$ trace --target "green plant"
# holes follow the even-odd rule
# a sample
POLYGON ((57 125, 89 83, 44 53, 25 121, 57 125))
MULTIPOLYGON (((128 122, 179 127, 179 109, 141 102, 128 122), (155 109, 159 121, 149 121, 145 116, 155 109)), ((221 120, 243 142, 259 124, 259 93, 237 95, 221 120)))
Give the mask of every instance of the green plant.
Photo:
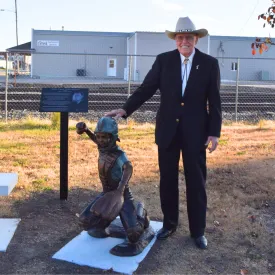
POLYGON ((240 151, 236 153, 236 154, 240 156, 241 155, 245 155, 246 153, 246 151, 240 151))
POLYGON ((265 124, 265 121, 263 120, 259 120, 258 126, 260 130, 262 130, 265 124))
POLYGON ((57 129, 60 128, 60 113, 56 112, 55 112, 51 114, 51 126, 53 129, 57 129))
POLYGON ((219 145, 227 145, 228 143, 228 139, 220 139, 219 141, 219 145))
POLYGON ((46 177, 42 177, 44 178, 39 178, 32 181, 32 184, 35 189, 39 190, 43 190, 48 189, 49 186, 46 185, 48 181, 48 178, 46 177))
POLYGON ((15 166, 26 167, 28 164, 29 163, 27 159, 17 159, 13 162, 13 166, 15 166))

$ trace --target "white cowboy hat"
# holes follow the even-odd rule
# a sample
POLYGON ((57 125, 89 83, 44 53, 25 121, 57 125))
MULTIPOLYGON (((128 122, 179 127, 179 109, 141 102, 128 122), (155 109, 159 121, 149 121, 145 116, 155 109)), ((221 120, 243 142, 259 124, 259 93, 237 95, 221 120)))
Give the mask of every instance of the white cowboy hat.
POLYGON ((169 38, 174 40, 176 34, 188 33, 195 34, 200 38, 201 38, 207 35, 208 33, 209 32, 205 29, 200 29, 196 30, 196 28, 194 24, 190 19, 189 17, 182 17, 178 19, 176 27, 175 32, 173 32, 166 30, 165 32, 166 34, 169 38))

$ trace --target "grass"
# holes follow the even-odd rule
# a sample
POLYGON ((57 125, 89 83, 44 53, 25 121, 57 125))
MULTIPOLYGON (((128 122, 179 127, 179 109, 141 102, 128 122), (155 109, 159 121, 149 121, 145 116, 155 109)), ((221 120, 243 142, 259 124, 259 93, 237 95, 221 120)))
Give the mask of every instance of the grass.
POLYGON ((37 179, 33 180, 31 184, 33 189, 36 191, 48 191, 53 190, 52 187, 51 187, 47 185, 48 179, 46 175, 44 178, 37 179))
MULTIPOLYGON (((35 118, 31 117, 31 116, 23 120, 17 121, 10 121, 7 123, 0 121, 0 134, 1 132, 14 131, 25 131, 25 133, 30 133, 27 131, 31 131, 31 133, 35 135, 42 133, 40 132, 45 132, 43 133, 44 135, 47 131, 58 130, 60 127, 60 122, 59 124, 60 117, 59 113, 53 113, 51 120, 42 120, 35 118)), ((76 126, 71 123, 69 126, 69 130, 74 130, 76 126)))
MULTIPOLYGON (((275 122, 264 121, 256 124, 230 123, 223 125, 219 146, 214 153, 208 154, 208 178, 207 187, 208 195, 207 232, 210 242, 209 250, 204 253, 195 251, 188 238, 188 226, 186 210, 186 192, 183 173, 179 176, 180 206, 180 226, 175 237, 163 244, 156 245, 150 257, 154 260, 143 262, 142 274, 240 274, 241 269, 249 270, 249 274, 274 274, 275 261, 274 252, 275 235, 267 232, 274 230, 275 198, 275 122), (157 251, 157 256, 153 253, 157 251)), ((57 250, 64 245, 64 236, 68 236, 66 241, 80 233, 75 218, 76 211, 81 211, 91 195, 101 191, 101 184, 99 180, 97 166, 98 151, 96 145, 85 135, 77 135, 75 131, 76 121, 70 121, 69 134, 69 201, 63 206, 58 199, 59 185, 60 135, 59 130, 53 128, 50 121, 29 120, 0 123, 0 172, 15 172, 19 174, 19 182, 9 198, 0 200, 0 211, 4 216, 15 217, 19 211, 21 219, 26 221, 17 234, 10 249, 18 256, 18 263, 33 263, 37 258, 37 245, 42 256, 52 254, 54 245, 58 246, 57 250), (24 247, 29 248, 31 241, 29 232, 37 233, 32 256, 24 252, 24 247), (23 244, 21 248, 18 239, 21 235, 23 244), (32 221, 29 217, 36 217, 32 221)), ((135 197, 144 201, 150 215, 155 221, 162 218, 159 200, 159 173, 157 159, 157 147, 154 143, 154 124, 140 124, 129 121, 128 125, 119 124, 120 147, 125 150, 134 167, 134 171, 130 183, 135 197)), ((46 257, 37 264, 36 272, 41 271, 47 261, 46 257)), ((9 258, 0 258, 9 267, 9 258)), ((87 123, 91 129, 95 129, 95 123, 87 123)), ((72 264, 67 268, 71 273, 72 264)), ((48 267, 53 266, 49 259, 48 267)), ((17 265, 14 271, 22 267, 17 265)), ((182 163, 179 170, 183 171, 182 163)), ((66 264, 60 263, 61 268, 66 264)), ((86 269, 84 273, 90 273, 86 269)))
MULTIPOLYGON (((45 187, 53 189, 58 189, 59 179, 59 153, 60 155, 59 130, 52 126, 52 121, 40 120, 29 118, 22 121, 14 121, 7 124, 0 122, 0 171, 12 171, 20 173, 19 186, 23 185, 25 190, 33 189, 32 183, 41 188, 45 187)), ((259 159, 273 156, 275 140, 275 124, 267 121, 261 121, 259 124, 249 125, 234 123, 223 126, 222 135, 219 142, 219 146, 216 152, 208 155, 208 165, 209 169, 255 158, 259 159), (264 127, 265 131, 258 131, 264 127)), ((150 124, 138 124, 130 120, 127 125, 119 125, 119 134, 121 141, 119 144, 125 151, 132 162, 134 167, 134 172, 131 182, 135 184, 142 182, 157 182, 159 177, 157 158, 157 147, 154 143, 154 125, 150 124)), ((89 139, 86 135, 78 136, 75 131, 75 127, 76 121, 71 121, 69 128, 69 180, 72 186, 82 183, 89 185, 92 180, 99 188, 100 184, 97 171, 97 147, 89 139)), ((89 125, 90 129, 95 129, 95 122, 89 125)), ((182 170, 182 163, 179 168, 182 170)))
POLYGON ((26 145, 24 143, 20 142, 9 141, 5 141, 3 140, 1 144, 0 151, 5 152, 16 152, 21 151, 21 152, 25 150, 26 149, 26 145))
POLYGON ((241 156, 241 155, 245 155, 247 153, 244 151, 240 151, 236 153, 236 155, 241 156))
POLYGON ((13 166, 16 166, 27 167, 29 162, 28 159, 22 159, 24 158, 20 159, 15 159, 13 163, 13 166))
POLYGON ((219 144, 220 146, 224 146, 228 144, 228 139, 223 139, 223 137, 219 139, 219 144))
MULTIPOLYGON (((52 126, 51 121, 45 121, 29 118, 25 120, 9 122, 8 124, 0 123, 0 167, 1 171, 12 171, 20 173, 19 185, 24 186, 25 190, 32 189, 30 182, 54 189, 58 189, 59 177, 59 155, 60 151, 59 134, 59 130, 52 126)), ((222 135, 219 142, 219 146, 216 152, 208 155, 208 165, 209 169, 254 158, 260 159, 272 156, 275 149, 275 124, 267 121, 262 121, 260 124, 250 125, 232 123, 227 126, 223 126, 222 135), (265 131, 257 131, 263 129, 264 124, 265 131)), ((130 120, 127 125, 119 125, 119 134, 121 141, 119 144, 125 151, 132 162, 134 167, 134 172, 131 183, 136 184, 140 182, 151 182, 158 181, 159 175, 157 161, 157 147, 154 143, 154 125, 150 124, 138 124, 130 120)), ((97 174, 97 147, 89 139, 86 135, 78 136, 75 131, 75 121, 71 121, 69 129, 69 179, 72 185, 77 185, 82 182, 88 184, 92 181, 101 186, 97 174)), ((89 125, 90 129, 95 129, 95 123, 89 125)))
POLYGON ((3 122, 0 122, 0 132, 14 131, 18 131, 25 130, 23 131, 29 130, 33 130, 37 131, 44 130, 51 130, 51 126, 49 122, 47 121, 38 120, 30 118, 29 118, 22 121, 14 121, 10 122, 7 124, 3 122))

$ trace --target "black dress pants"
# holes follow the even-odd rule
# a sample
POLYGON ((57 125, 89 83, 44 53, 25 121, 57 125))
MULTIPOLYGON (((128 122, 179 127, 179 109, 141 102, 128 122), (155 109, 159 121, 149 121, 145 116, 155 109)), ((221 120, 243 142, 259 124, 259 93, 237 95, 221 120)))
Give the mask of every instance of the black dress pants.
POLYGON ((163 227, 167 229, 176 228, 178 224, 179 210, 179 194, 178 181, 180 153, 182 152, 183 163, 186 185, 187 207, 189 226, 191 236, 195 238, 204 235, 204 232, 206 224, 206 214, 207 200, 205 187, 206 177, 206 148, 203 142, 195 142, 183 132, 180 122, 176 135, 168 148, 158 148, 158 152, 160 176, 160 190, 161 208, 164 216, 163 227))

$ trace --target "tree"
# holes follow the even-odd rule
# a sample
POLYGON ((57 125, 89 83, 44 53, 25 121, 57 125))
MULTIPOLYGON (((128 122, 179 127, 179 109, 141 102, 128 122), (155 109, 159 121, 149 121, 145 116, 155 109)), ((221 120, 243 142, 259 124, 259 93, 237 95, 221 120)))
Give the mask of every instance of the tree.
MULTIPOLYGON (((252 51, 252 55, 255 55, 256 53, 256 49, 259 49, 259 53, 262 54, 264 50, 265 51, 269 51, 268 50, 271 45, 275 45, 274 41, 273 43, 270 37, 268 37, 263 39, 263 42, 260 38, 256 38, 254 43, 251 44, 252 51)), ((263 19, 265 22, 263 26, 264 27, 266 27, 266 24, 268 24, 272 27, 270 28, 274 28, 275 22, 275 0, 271 0, 272 4, 271 5, 268 9, 266 13, 263 13, 258 16, 258 20, 263 19)))
POLYGON ((270 25, 273 29, 274 28, 275 18, 275 0, 271 0, 272 2, 272 3, 271 7, 269 7, 267 12, 259 15, 257 20, 262 19, 266 21, 263 26, 264 28, 266 25, 266 23, 270 25))

